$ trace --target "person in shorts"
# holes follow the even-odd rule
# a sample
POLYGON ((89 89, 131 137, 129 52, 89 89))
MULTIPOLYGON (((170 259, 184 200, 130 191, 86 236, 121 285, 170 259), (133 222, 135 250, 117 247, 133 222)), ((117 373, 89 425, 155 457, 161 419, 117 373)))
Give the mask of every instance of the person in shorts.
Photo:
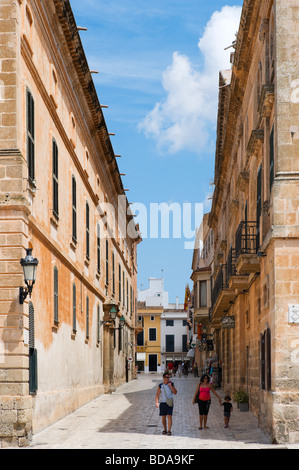
POLYGON ((173 382, 170 381, 170 375, 168 371, 163 374, 163 382, 158 385, 156 396, 156 407, 160 409, 159 413, 162 418, 163 430, 162 434, 166 435, 171 435, 171 434, 173 407, 168 405, 167 402, 168 398, 173 400, 173 395, 177 395, 177 391, 175 387, 173 382), (168 423, 168 428, 166 427, 168 423))
POLYGON ((232 410, 233 412, 233 407, 231 403, 230 404, 231 398, 231 397, 227 395, 224 400, 225 400, 222 404, 222 405, 224 408, 224 427, 227 428, 229 427, 229 422, 231 414, 232 410))

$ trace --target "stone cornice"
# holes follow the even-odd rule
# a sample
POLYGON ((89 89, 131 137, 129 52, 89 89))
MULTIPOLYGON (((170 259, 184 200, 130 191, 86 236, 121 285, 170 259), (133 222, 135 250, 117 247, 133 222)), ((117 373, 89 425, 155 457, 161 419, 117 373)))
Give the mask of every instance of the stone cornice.
MULTIPOLYGON (((256 41, 258 39, 260 22, 259 19, 259 11, 261 7, 261 2, 257 0, 244 0, 237 40, 230 88, 230 96, 226 116, 225 127, 222 131, 221 148, 219 148, 219 143, 217 143, 216 152, 216 157, 218 153, 217 170, 215 173, 215 188, 212 206, 209 219, 209 224, 212 228, 216 226, 220 209, 222 194, 225 188, 225 180, 228 166, 233 150, 235 143, 236 135, 239 135, 239 117, 242 105, 242 97, 244 96, 256 41)), ((219 131, 219 126, 223 126, 223 122, 219 121, 218 115, 218 133, 219 131)))

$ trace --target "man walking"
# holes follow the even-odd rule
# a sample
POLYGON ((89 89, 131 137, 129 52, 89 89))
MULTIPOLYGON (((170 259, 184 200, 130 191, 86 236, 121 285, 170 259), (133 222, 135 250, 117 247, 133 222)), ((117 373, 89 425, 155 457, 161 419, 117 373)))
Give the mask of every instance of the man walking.
POLYGON ((156 407, 159 408, 159 398, 160 400, 160 415, 162 418, 162 422, 164 430, 163 430, 162 434, 166 435, 171 435, 172 420, 173 408, 173 395, 177 395, 177 391, 175 387, 173 382, 170 381, 170 376, 168 372, 163 373, 163 382, 158 385, 156 396, 156 407), (165 421, 167 416, 167 422, 165 421), (168 429, 166 428, 168 423, 168 429))

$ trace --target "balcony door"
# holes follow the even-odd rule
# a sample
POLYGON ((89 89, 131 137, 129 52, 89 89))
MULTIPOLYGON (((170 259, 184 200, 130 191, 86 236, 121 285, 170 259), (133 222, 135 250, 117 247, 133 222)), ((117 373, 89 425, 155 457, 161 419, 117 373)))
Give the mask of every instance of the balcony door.
POLYGON ((174 335, 166 335, 165 338, 166 352, 174 352, 174 335))

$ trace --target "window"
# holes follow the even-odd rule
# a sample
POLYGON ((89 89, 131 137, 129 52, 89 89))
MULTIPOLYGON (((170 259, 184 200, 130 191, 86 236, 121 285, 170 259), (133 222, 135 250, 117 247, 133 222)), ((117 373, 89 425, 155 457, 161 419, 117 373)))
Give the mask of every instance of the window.
POLYGON ((115 293, 115 256, 113 251, 112 253, 112 291, 114 295, 115 293))
POLYGON ((77 242, 77 214, 76 195, 76 181, 74 176, 72 176, 72 238, 74 242, 77 242))
POLYGON ((174 320, 166 320, 166 326, 170 326, 173 327, 174 325, 174 320))
POLYGON ((260 345, 261 349, 261 357, 260 361, 261 373, 261 388, 264 390, 271 390, 271 332, 269 328, 261 335, 261 341, 260 345))
POLYGON ((100 253, 100 226, 101 225, 97 224, 97 270, 99 274, 100 272, 100 260, 101 262, 100 253))
POLYGON ((125 274, 123 270, 123 304, 125 308, 125 274))
POLYGON ((58 195, 58 147, 56 142, 53 138, 52 145, 52 169, 53 191, 53 214, 58 218, 59 214, 58 195))
POLYGON ((258 171, 257 178, 257 222, 259 225, 259 219, 261 214, 261 210, 262 186, 262 173, 261 169, 262 167, 260 166, 258 171))
POLYGON ((137 334, 137 346, 144 346, 144 331, 141 331, 141 332, 137 334))
POLYGON ((129 309, 129 287, 128 280, 127 278, 126 285, 126 308, 128 312, 129 309))
POLYGON ((167 335, 165 336, 166 352, 174 352, 174 335, 167 335))
POLYGON ((89 336, 89 298, 87 295, 86 300, 86 337, 88 340, 89 336))
POLYGON ((77 328, 76 327, 76 286, 77 285, 73 284, 73 332, 76 332, 77 328))
POLYGON ((122 295, 121 294, 121 266, 119 263, 119 302, 121 302, 122 295))
POLYGON ((155 316, 151 316, 150 319, 152 321, 156 320, 155 319, 155 316))
POLYGON ((90 222, 89 205, 87 201, 86 204, 86 257, 89 261, 90 255, 90 222))
POLYGON ((35 179, 35 107, 33 98, 31 93, 27 88, 27 104, 26 102, 27 110, 27 156, 28 174, 29 180, 32 184, 35 179))
POLYGON ((109 248, 108 239, 106 239, 106 285, 110 284, 109 283, 109 248))
POLYGON ((123 330, 125 329, 121 328, 118 331, 118 351, 121 352, 122 350, 122 342, 123 330))
POLYGON ((38 387, 37 364, 37 351, 35 348, 34 320, 34 307, 32 303, 33 302, 29 302, 29 394, 32 395, 37 393, 38 387))
POLYGON ((98 303, 97 308, 97 343, 101 342, 100 341, 100 307, 98 303))
POLYGON ((59 322, 58 307, 58 270, 56 266, 54 268, 54 322, 57 323, 59 322))
POLYGON ((200 281, 199 285, 200 289, 200 307, 207 307, 207 281, 200 281))
POLYGON ((187 335, 182 335, 182 352, 186 352, 188 351, 187 344, 187 335))
POLYGON ((149 328, 149 341, 156 341, 156 328, 149 328))
POLYGON ((274 180, 274 125, 273 125, 270 136, 270 146, 269 165, 269 173, 270 183, 269 181, 270 187, 270 191, 271 191, 274 180))

